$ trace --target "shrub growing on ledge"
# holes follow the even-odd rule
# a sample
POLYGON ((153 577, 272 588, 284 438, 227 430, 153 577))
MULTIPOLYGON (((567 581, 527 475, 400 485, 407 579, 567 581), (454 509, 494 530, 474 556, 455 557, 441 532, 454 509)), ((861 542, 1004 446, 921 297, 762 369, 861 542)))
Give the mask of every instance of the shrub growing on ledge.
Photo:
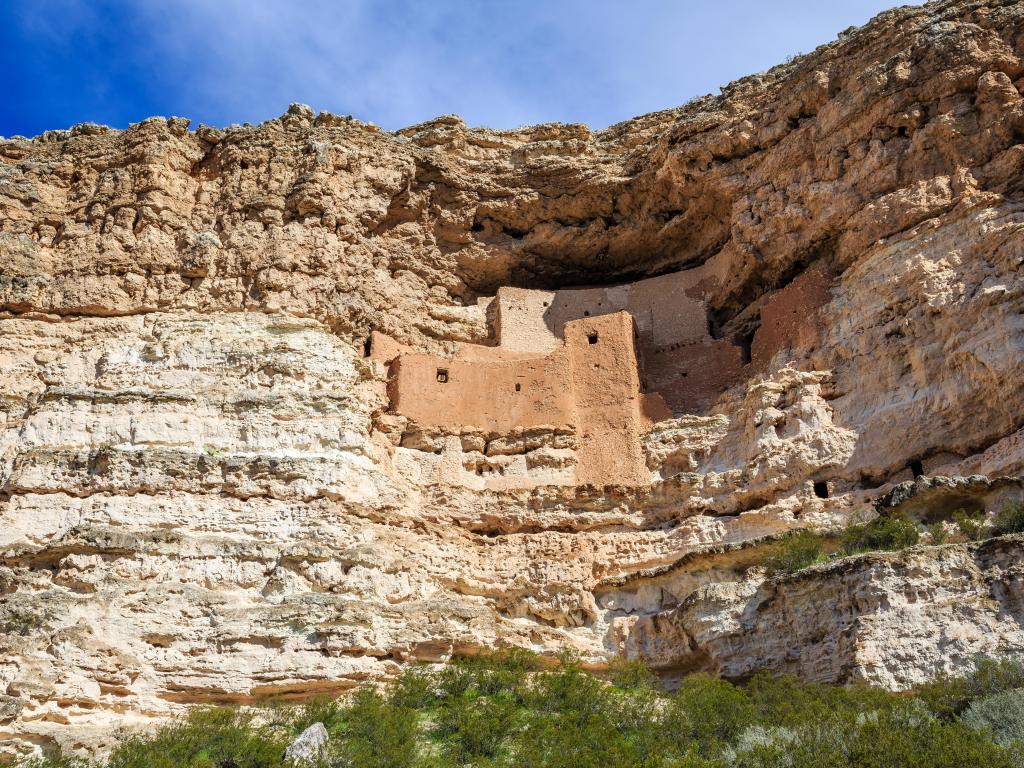
POLYGON ((991 524, 991 535, 994 536, 1024 532, 1024 502, 1015 502, 1005 505, 994 517, 991 524))
POLYGON ((866 523, 849 526, 840 536, 840 551, 845 555, 849 555, 873 551, 894 551, 918 544, 919 534, 916 526, 906 515, 902 514, 882 515, 866 523))
POLYGON ((766 569, 770 575, 781 573, 793 573, 826 560, 824 549, 825 536, 806 530, 800 530, 786 535, 782 540, 775 545, 765 562, 766 569))

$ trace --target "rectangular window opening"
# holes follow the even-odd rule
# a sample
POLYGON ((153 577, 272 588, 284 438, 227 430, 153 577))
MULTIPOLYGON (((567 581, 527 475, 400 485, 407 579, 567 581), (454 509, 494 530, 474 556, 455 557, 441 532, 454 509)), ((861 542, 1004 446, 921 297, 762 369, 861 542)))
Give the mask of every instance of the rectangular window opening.
POLYGON ((447 383, 449 379, 449 374, 448 369, 442 368, 437 368, 436 378, 438 383, 447 383))
POLYGON ((589 333, 587 336, 589 344, 594 345, 598 343, 598 333, 589 333))

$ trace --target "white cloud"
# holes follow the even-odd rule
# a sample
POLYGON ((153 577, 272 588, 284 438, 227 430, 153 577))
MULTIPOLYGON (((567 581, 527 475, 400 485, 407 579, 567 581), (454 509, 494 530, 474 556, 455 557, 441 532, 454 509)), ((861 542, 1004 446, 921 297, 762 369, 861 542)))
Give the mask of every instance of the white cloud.
POLYGON ((580 121, 600 127, 637 114, 680 104, 738 76, 766 68, 793 53, 827 41, 851 23, 861 23, 888 4, 887 0, 860 0, 831 4, 810 0, 687 2, 680 0, 414 0, 146 0, 91 6, 83 0, 57 0, 59 10, 29 11, 23 23, 52 44, 68 45, 100 24, 120 24, 125 50, 118 55, 139 70, 163 111, 214 123, 254 121, 280 114, 291 101, 303 101, 318 109, 347 113, 393 128, 456 111, 471 123, 504 127, 549 120, 580 121))

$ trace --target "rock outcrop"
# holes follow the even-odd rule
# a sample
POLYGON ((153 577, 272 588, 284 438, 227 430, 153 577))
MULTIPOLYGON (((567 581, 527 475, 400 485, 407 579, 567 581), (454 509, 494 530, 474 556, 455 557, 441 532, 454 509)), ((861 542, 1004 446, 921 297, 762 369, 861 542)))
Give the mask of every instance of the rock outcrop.
POLYGON ((641 618, 630 634, 628 651, 671 670, 714 672, 739 680, 765 670, 825 682, 864 682, 900 690, 929 681, 937 675, 961 673, 977 656, 1019 655, 1024 647, 1024 537, 1017 535, 975 543, 913 548, 899 552, 860 555, 773 579, 714 583, 699 588, 673 610, 641 618))
MULTIPOLYGON (((154 118, 120 131, 90 124, 0 143, 0 758, 40 747, 93 750, 117 727, 140 725, 196 702, 237 702, 335 692, 391 675, 409 660, 441 660, 509 643, 548 653, 574 647, 594 666, 615 652, 640 653, 662 668, 707 668, 740 677, 761 666, 832 680, 865 679, 901 688, 978 651, 1021 651, 1015 538, 844 561, 781 581, 758 577, 759 543, 797 527, 833 527, 880 504, 908 503, 920 517, 938 513, 925 500, 969 495, 981 509, 1009 497, 1024 461, 1024 7, 1014 0, 942 0, 887 12, 812 53, 682 106, 593 132, 580 125, 545 125, 508 131, 470 129, 453 116, 394 132, 299 106, 260 126, 191 129, 187 120, 154 118), (535 296, 590 286, 647 328, 625 285, 686 270, 701 274, 679 305, 679 340, 639 336, 638 389, 662 392, 667 409, 638 416, 621 450, 634 452, 629 473, 603 482, 585 418, 489 433, 476 424, 417 423, 393 401, 395 370, 372 352, 371 335, 431 360, 483 359, 498 346, 492 305, 499 289, 535 296), (916 475, 959 477, 914 498, 899 490, 916 475)), ((558 352, 564 326, 555 324, 542 352, 508 348, 509 356, 558 352)))

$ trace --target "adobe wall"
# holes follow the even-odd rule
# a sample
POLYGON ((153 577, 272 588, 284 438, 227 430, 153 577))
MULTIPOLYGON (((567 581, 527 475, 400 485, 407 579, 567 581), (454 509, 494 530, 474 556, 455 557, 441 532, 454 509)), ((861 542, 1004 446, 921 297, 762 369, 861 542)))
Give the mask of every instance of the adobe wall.
POLYGON ((751 360, 755 369, 764 369, 777 352, 798 342, 804 333, 814 333, 813 319, 817 311, 831 299, 831 275, 824 265, 817 263, 809 267, 784 287, 769 296, 760 312, 761 320, 760 325, 754 336, 751 348, 751 360))
POLYGON ((487 434, 507 434, 518 428, 549 427, 567 429, 573 425, 573 404, 565 352, 557 352, 552 355, 522 359, 449 359, 418 353, 402 353, 392 362, 389 389, 392 411, 410 418, 422 427, 447 429, 451 431, 472 428, 487 434))
POLYGON ((634 344, 634 323, 628 312, 619 313, 569 322, 565 327, 565 348, 568 352, 574 393, 577 429, 579 435, 577 483, 601 486, 608 484, 649 485, 650 477, 641 448, 641 436, 648 426, 643 417, 640 398, 640 383, 634 344))
POLYGON ((554 351, 562 346, 562 338, 561 327, 557 332, 545 322, 545 316, 556 295, 556 292, 507 287, 501 287, 498 291, 496 301, 495 329, 498 342, 501 348, 508 351, 546 353, 554 351))
POLYGON ((497 297, 496 326, 499 344, 504 349, 519 351, 548 352, 559 347, 564 337, 564 328, 567 323, 588 317, 595 317, 626 311, 632 315, 641 344, 654 348, 681 343, 690 343, 709 340, 706 306, 698 293, 704 270, 698 268, 617 286, 546 291, 505 287, 499 288, 497 297))
POLYGON ((642 344, 659 347, 675 344, 686 344, 709 340, 707 310, 699 291, 699 285, 703 277, 703 270, 698 268, 639 281, 630 285, 628 308, 634 318, 642 344))
POLYGON ((707 342, 643 351, 643 380, 646 390, 660 394, 671 411, 677 413, 701 413, 716 396, 741 378, 745 372, 741 348, 727 339, 707 342))
POLYGON ((761 324, 751 343, 752 363, 745 362, 742 347, 731 340, 711 338, 705 305, 699 297, 701 270, 697 269, 620 286, 556 291, 501 288, 492 304, 498 346, 460 344, 451 359, 415 352, 379 334, 372 335, 371 356, 389 363, 390 412, 409 418, 411 426, 402 439, 411 438, 408 449, 430 453, 447 481, 467 477, 488 487, 520 487, 552 482, 600 485, 647 485, 650 477, 642 451, 642 436, 654 421, 671 417, 672 413, 700 413, 721 391, 769 363, 772 356, 800 334, 813 331, 809 318, 829 297, 829 277, 823 269, 811 268, 763 302, 761 324), (492 452, 489 446, 509 436, 518 450, 492 452), (530 448, 529 430, 547 436, 530 448), (416 430, 434 431, 435 437, 423 437, 416 430))

